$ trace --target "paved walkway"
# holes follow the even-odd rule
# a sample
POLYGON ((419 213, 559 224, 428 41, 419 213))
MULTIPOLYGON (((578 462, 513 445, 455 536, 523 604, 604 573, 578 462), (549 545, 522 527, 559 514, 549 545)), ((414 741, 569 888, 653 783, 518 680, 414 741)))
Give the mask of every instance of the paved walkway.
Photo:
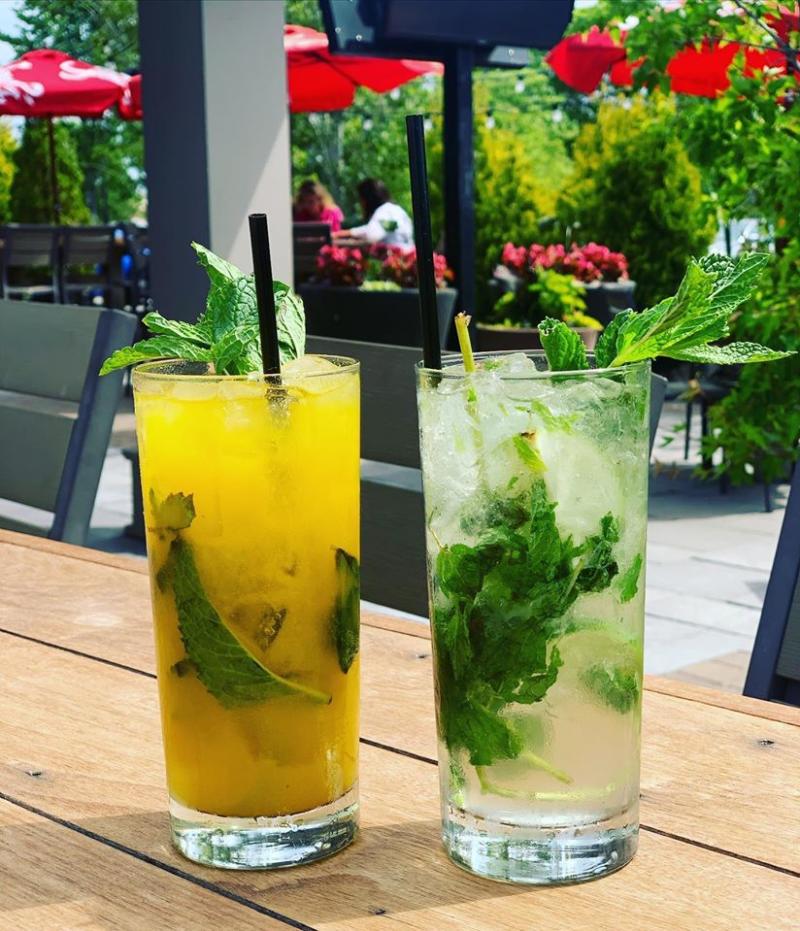
MULTIPOLYGON (((645 669, 649 672, 734 691, 741 691, 782 520, 786 486, 774 493, 775 511, 765 514, 762 488, 734 489, 722 496, 716 483, 702 483, 691 477, 692 465, 698 458, 696 435, 692 440, 689 463, 684 462, 682 435, 665 448, 660 445, 685 418, 682 404, 666 405, 655 449, 650 501, 647 581, 645 669)), ((119 447, 133 443, 133 415, 128 411, 118 415, 113 445, 109 451, 98 494, 90 545, 106 550, 144 555, 143 543, 124 536, 121 531, 131 518, 131 470, 119 447)), ((699 417, 695 417, 695 429, 699 431, 699 417)))

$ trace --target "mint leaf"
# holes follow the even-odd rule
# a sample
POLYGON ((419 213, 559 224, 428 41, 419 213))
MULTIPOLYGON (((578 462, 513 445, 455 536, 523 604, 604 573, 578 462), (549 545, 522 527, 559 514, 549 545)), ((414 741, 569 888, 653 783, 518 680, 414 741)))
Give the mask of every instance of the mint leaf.
POLYGON ((546 468, 537 447, 535 443, 535 433, 525 433, 513 436, 512 441, 517 452, 522 460, 530 470, 536 474, 541 474, 546 468))
POLYGON ((206 595, 199 576, 191 546, 178 534, 171 544, 167 561, 157 575, 157 583, 162 592, 171 587, 174 595, 180 633, 187 653, 187 658, 193 665, 197 676, 209 692, 226 708, 258 703, 279 695, 293 695, 321 703, 330 703, 331 696, 301 683, 283 678, 272 672, 241 643, 224 623, 206 595))
POLYGON ((559 622, 582 592, 604 591, 619 572, 613 548, 619 539, 619 525, 610 513, 603 518, 597 531, 577 546, 569 535, 562 537, 555 522, 555 505, 542 478, 536 478, 528 492, 509 499, 495 494, 478 503, 461 522, 463 530, 478 541, 473 545, 458 543, 440 549, 432 573, 432 623, 435 634, 440 735, 451 751, 465 749, 473 766, 488 766, 496 760, 514 758, 522 752, 523 740, 503 712, 508 704, 530 704, 541 701, 556 681, 563 662, 556 641, 563 635, 564 625, 559 622))
POLYGON ((159 501, 152 487, 149 493, 149 497, 153 518, 153 522, 148 529, 176 532, 188 528, 194 520, 196 513, 193 501, 193 494, 185 495, 181 493, 174 493, 167 496, 163 501, 159 501))
POLYGON ((532 399, 524 405, 515 405, 517 410, 531 413, 537 417, 548 431, 558 430, 568 433, 572 433, 574 424, 578 418, 578 414, 562 415, 555 415, 545 403, 536 399, 532 399))
POLYGON ((194 324, 166 318, 157 312, 150 312, 142 318, 143 325, 151 332, 157 334, 171 335, 207 347, 211 345, 211 338, 206 328, 199 324, 194 324))
POLYGON ((782 358, 793 353, 777 352, 756 344, 736 343, 725 346, 712 346, 708 343, 729 336, 729 318, 738 305, 750 297, 769 256, 762 254, 748 254, 733 259, 721 256, 708 256, 697 261, 691 260, 676 295, 640 313, 630 311, 617 315, 599 339, 595 355, 598 366, 617 366, 662 356, 700 363, 751 363, 782 358))
POLYGON ((105 360, 100 370, 100 375, 104 375, 121 368, 141 362, 163 359, 180 359, 189 361, 208 362, 212 357, 210 350, 195 343, 172 335, 160 335, 117 350, 105 360))
POLYGON ((337 579, 337 594, 330 620, 331 634, 337 653, 341 672, 347 673, 359 651, 360 631, 360 569, 358 560, 343 549, 337 548, 335 552, 335 559, 337 579))
POLYGON ((637 554, 630 566, 620 578, 620 599, 621 603, 626 603, 632 600, 638 592, 638 582, 643 562, 642 554, 637 554))
POLYGON ((779 351, 770 349, 759 344, 747 342, 735 342, 721 346, 705 345, 682 349, 676 349, 671 352, 671 357, 681 360, 707 364, 740 364, 778 360, 796 354, 791 351, 779 351))
POLYGON ((576 331, 572 330, 562 321, 558 321, 552 318, 545 318, 538 326, 541 341, 551 371, 570 371, 587 369, 589 367, 584 343, 576 331))
POLYGON ((304 356, 306 337, 305 315, 302 299, 288 286, 276 281, 274 288, 279 349, 280 349, 281 363, 304 356))
POLYGON ((609 512, 601 520, 600 532, 587 538, 579 551, 582 555, 578 564, 580 568, 575 581, 575 587, 578 592, 598 592, 607 588, 618 573, 618 566, 613 553, 613 545, 619 541, 619 524, 609 512))
POLYGON ((635 666, 626 664, 613 666, 606 664, 597 663, 589 667, 581 674, 581 680, 585 686, 602 700, 605 704, 622 714, 627 713, 636 704, 640 691, 640 676, 635 666))
POLYGON ((227 330, 214 344, 211 349, 212 357, 216 370, 230 374, 244 374, 261 371, 262 359, 260 348, 260 337, 258 325, 248 324, 242 324, 227 330))

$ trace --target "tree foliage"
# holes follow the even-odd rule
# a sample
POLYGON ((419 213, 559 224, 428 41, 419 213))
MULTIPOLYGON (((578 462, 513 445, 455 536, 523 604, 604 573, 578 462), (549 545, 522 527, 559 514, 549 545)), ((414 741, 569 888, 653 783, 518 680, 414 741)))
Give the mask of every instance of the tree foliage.
MULTIPOLYGON (((741 309, 733 325, 733 337, 789 350, 800 350, 800 322, 797 299, 800 288, 800 110, 795 79, 760 73, 745 76, 743 57, 736 58, 730 70, 731 88, 714 100, 676 95, 672 132, 680 138, 701 172, 703 187, 723 222, 737 218, 757 218, 765 245, 774 247, 776 258, 753 298, 741 309)), ((800 360, 795 356, 779 362, 743 368, 733 391, 709 412, 710 433, 704 443, 707 456, 721 450, 723 454, 710 474, 726 474, 736 483, 783 480, 798 455, 800 429, 800 360)), ((635 93, 668 87, 667 63, 678 49, 706 38, 744 42, 775 48, 778 44, 766 15, 780 12, 779 0, 751 0, 738 4, 721 4, 716 0, 694 0, 678 8, 649 0, 636 5, 637 24, 625 37, 630 60, 646 57, 634 74, 635 93)), ((617 28, 632 10, 623 0, 602 0, 595 6, 581 11, 577 32, 592 22, 617 28)), ((790 47, 799 48, 800 34, 789 34, 790 47)))
POLYGON ((0 122, 0 223, 6 223, 12 221, 12 216, 10 208, 11 202, 11 190, 15 168, 14 153, 17 147, 17 143, 9 126, 6 122, 0 122))
MULTIPOLYGON (((50 224, 54 222, 53 207, 53 197, 50 178, 50 156, 46 120, 32 119, 26 122, 21 142, 14 154, 15 169, 10 196, 10 214, 14 222, 50 224)), ((57 171, 61 209, 61 222, 67 224, 84 224, 89 222, 90 215, 83 196, 83 174, 72 135, 63 123, 55 122, 54 127, 57 156, 57 171)))
POLYGON ((597 123, 584 125, 574 147, 574 170, 559 200, 559 218, 574 240, 600 242, 628 257, 631 277, 637 281, 637 297, 645 307, 676 291, 690 256, 703 254, 713 239, 716 226, 710 207, 702 192, 700 172, 690 161, 685 147, 674 131, 674 104, 658 95, 648 98, 605 100, 598 111, 597 123))
MULTIPOLYGON (((137 68, 139 63, 137 0, 75 0, 65 5, 48 0, 22 0, 14 9, 21 27, 16 34, 0 34, 0 39, 9 43, 17 56, 35 48, 52 47, 94 64, 111 67, 119 71, 137 68)), ((136 211, 142 199, 144 171, 141 122, 125 122, 112 113, 99 119, 62 123, 74 141, 78 160, 83 172, 83 188, 85 201, 94 217, 102 223, 129 219, 136 211)), ((25 195, 28 202, 36 201, 37 193, 33 191, 25 195)))

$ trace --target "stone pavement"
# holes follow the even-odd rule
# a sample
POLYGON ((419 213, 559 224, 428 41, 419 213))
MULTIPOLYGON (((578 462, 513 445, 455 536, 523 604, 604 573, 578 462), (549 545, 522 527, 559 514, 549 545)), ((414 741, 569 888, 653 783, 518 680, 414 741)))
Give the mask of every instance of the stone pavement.
MULTIPOLYGON (((666 448, 660 444, 684 418, 683 404, 668 404, 665 409, 655 449, 651 484, 647 579, 645 669, 649 672, 734 691, 741 691, 782 520, 786 486, 776 489, 773 513, 764 513, 763 492, 759 487, 734 489, 724 496, 716 483, 702 483, 691 477, 692 465, 698 460, 697 436, 693 436, 689 463, 684 463, 682 435, 666 448)), ((100 485, 89 545, 110 551, 144 555, 143 544, 121 534, 131 515, 131 480, 129 467, 119 448, 133 443, 133 418, 128 400, 118 418, 100 485)), ((695 432, 699 431, 699 416, 695 416, 695 432)))

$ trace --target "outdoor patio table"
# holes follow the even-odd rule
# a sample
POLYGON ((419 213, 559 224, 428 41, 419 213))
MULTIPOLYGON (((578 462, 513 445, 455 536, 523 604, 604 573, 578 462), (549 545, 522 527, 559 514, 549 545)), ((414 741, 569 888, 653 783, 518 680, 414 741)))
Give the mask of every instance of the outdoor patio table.
POLYGON ((425 626, 372 613, 363 615, 362 832, 352 848, 326 861, 290 870, 257 873, 216 871, 184 861, 169 844, 147 575, 145 563, 0 530, 0 928, 221 928, 368 929, 394 926, 432 931, 441 929, 686 928, 795 928, 800 908, 800 787, 800 710, 658 679, 647 680, 644 707, 642 829, 639 853, 628 867, 601 881, 559 888, 514 887, 477 879, 449 864, 440 847, 430 644, 425 626))

